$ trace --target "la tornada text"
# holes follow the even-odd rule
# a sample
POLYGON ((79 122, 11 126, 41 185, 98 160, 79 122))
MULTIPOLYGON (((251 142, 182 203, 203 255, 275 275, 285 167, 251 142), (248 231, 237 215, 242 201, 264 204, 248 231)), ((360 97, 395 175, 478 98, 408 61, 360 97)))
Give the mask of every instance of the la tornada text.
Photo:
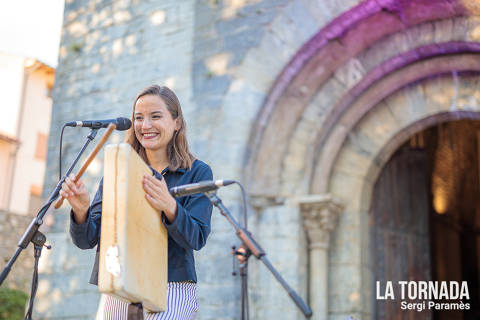
POLYGON ((399 282, 387 281, 384 283, 376 280, 376 300, 401 300, 400 306, 402 310, 413 310, 417 311, 430 310, 470 310, 470 303, 467 301, 470 299, 468 286, 466 281, 459 282, 455 281, 397 281, 399 282))

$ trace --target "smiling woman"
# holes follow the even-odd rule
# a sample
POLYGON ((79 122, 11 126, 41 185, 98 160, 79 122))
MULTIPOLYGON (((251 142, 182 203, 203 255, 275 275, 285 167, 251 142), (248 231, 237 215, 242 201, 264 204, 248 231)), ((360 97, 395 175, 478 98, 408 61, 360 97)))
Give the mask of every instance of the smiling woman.
POLYGON ((134 102, 132 114, 132 122, 134 126, 127 134, 126 139, 139 154, 146 163, 152 165, 153 168, 164 168, 165 163, 159 163, 159 153, 152 151, 164 150, 167 154, 161 154, 162 159, 170 159, 167 164, 174 170, 180 167, 191 167, 194 157, 190 152, 186 138, 186 127, 179 101, 174 92, 165 86, 152 85, 141 91, 137 96, 134 102))
MULTIPOLYGON (((196 274, 193 250, 200 250, 205 244, 210 231, 210 225, 212 206, 207 198, 199 194, 174 199, 169 192, 170 187, 213 179, 212 172, 208 165, 194 157, 189 151, 185 132, 186 126, 178 99, 170 88, 153 85, 143 90, 136 98, 133 105, 132 118, 134 125, 127 134, 127 141, 153 170, 154 176, 145 175, 143 179, 143 187, 146 199, 161 217, 168 234, 168 273, 167 308, 166 312, 152 313, 146 312, 141 305, 131 305, 112 296, 104 296, 103 319, 194 319, 198 309, 196 291, 196 274), (131 318, 132 313, 136 318, 131 318)), ((89 249, 99 244, 101 221, 103 190, 103 180, 90 206, 88 192, 81 181, 74 183, 74 177, 69 177, 63 185, 60 194, 67 199, 72 207, 70 230, 73 242, 81 249, 89 249)), ((98 284, 98 258, 99 254, 97 246, 97 256, 90 283, 98 284)))

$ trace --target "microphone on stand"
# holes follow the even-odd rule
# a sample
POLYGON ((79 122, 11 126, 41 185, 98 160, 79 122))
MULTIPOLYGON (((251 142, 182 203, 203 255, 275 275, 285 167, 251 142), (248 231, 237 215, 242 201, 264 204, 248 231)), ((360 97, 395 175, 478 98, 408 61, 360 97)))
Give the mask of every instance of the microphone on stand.
POLYGON ((173 187, 169 189, 170 193, 173 197, 180 197, 198 193, 202 193, 215 190, 220 187, 230 185, 236 182, 232 180, 206 180, 208 181, 203 181, 196 183, 189 184, 173 187))
POLYGON ((116 130, 123 131, 129 129, 131 126, 131 122, 128 118, 120 117, 115 119, 97 120, 74 121, 66 123, 66 126, 75 127, 88 127, 94 129, 104 128, 108 127, 109 124, 112 123, 116 125, 116 130))

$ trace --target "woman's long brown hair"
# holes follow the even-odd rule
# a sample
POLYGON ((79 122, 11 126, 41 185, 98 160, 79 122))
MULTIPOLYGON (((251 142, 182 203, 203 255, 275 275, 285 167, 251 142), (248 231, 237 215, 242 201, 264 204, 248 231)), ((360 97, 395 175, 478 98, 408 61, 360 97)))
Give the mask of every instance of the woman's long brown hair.
POLYGON ((179 129, 175 131, 170 141, 167 146, 167 156, 169 160, 169 169, 173 171, 177 170, 179 168, 186 168, 191 169, 195 157, 190 153, 187 139, 186 138, 186 125, 178 98, 172 90, 165 86, 151 85, 140 92, 134 100, 131 120, 132 122, 132 126, 128 131, 125 139, 147 164, 150 164, 144 148, 136 137, 134 129, 134 120, 135 107, 138 100, 140 97, 148 95, 155 95, 161 98, 164 102, 173 119, 178 119, 180 125, 179 129))

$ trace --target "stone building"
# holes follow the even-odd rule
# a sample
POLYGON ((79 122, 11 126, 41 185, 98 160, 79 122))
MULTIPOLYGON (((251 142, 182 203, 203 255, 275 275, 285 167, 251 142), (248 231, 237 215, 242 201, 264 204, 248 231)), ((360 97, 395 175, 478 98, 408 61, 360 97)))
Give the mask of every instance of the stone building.
MULTIPOLYGON (((129 116, 134 95, 153 82, 173 87, 182 102, 193 152, 212 166, 215 178, 240 180, 248 192, 249 227, 275 267, 314 310, 314 319, 392 319, 418 315, 412 311, 401 311, 398 303, 376 300, 375 281, 398 280, 464 280, 469 282, 472 310, 447 312, 426 311, 417 314, 423 318, 448 319, 474 319, 479 313, 478 230, 478 156, 480 92, 478 73, 480 69, 480 3, 475 0, 371 0, 319 1, 301 0, 227 1, 67 0, 54 98, 45 190, 51 190, 57 179, 58 132, 65 121, 129 116)), ((54 249, 44 255, 36 312, 43 319, 92 319, 95 314, 99 296, 96 288, 87 284, 94 253, 74 248, 68 236, 68 207, 51 214, 55 221, 46 234, 54 249)), ((236 242, 231 226, 215 212, 209 244, 197 254, 200 308, 199 319, 240 319, 240 280, 231 277, 230 245, 236 242)), ((264 266, 252 258, 249 269, 251 313, 253 319, 302 319, 302 315, 264 266)), ((65 164, 72 159, 89 130, 69 129, 64 136, 65 164)), ((226 188, 218 193, 236 216, 241 214, 241 198, 235 188, 226 188)), ((93 194, 101 175, 101 156, 90 168, 85 178, 93 194)), ((111 137, 111 143, 123 140, 121 134, 111 137)))

